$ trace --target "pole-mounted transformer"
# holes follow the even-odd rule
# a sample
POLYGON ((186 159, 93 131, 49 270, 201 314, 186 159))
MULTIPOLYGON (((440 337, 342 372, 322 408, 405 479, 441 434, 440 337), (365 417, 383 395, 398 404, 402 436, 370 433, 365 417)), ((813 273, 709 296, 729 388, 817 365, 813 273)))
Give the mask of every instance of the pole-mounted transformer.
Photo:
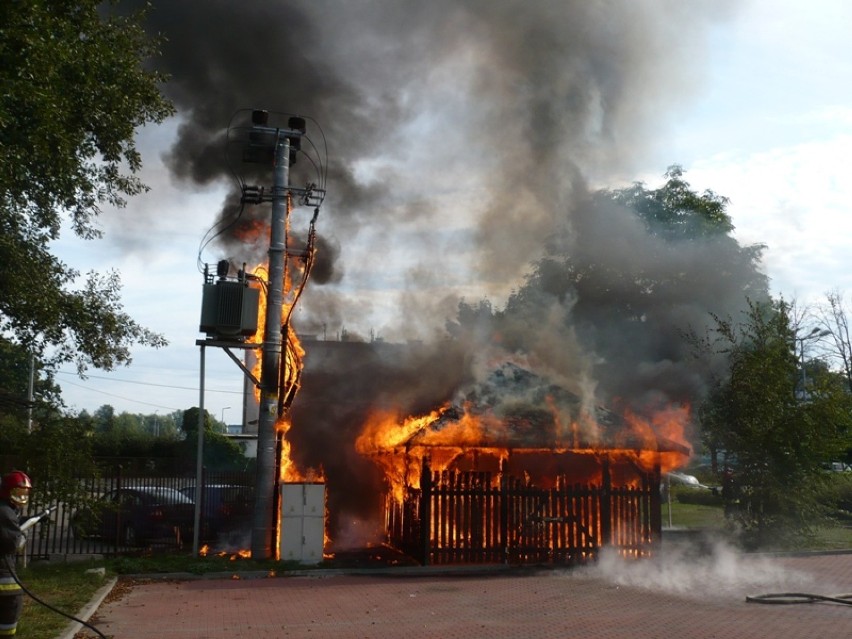
MULTIPOLYGON (((251 556, 256 559, 274 559, 278 476, 278 437, 275 426, 289 405, 286 395, 294 390, 281 387, 281 373, 285 326, 282 318, 288 257, 287 238, 289 208, 293 195, 300 204, 315 207, 308 241, 312 248, 314 223, 324 196, 324 168, 320 175, 320 187, 313 183, 297 189, 289 184, 289 170, 301 148, 301 139, 306 133, 306 119, 296 116, 288 117, 287 128, 269 127, 269 111, 255 110, 251 112, 251 123, 242 147, 242 161, 272 166, 274 183, 268 188, 242 184, 242 204, 271 203, 270 238, 268 253, 268 281, 262 284, 257 276, 245 274, 245 264, 235 278, 230 277, 230 263, 225 259, 217 265, 215 280, 206 267, 200 328, 209 337, 196 342, 201 348, 201 369, 197 482, 201 485, 202 467, 205 346, 222 347, 260 391, 260 400, 257 433, 256 491, 251 537, 251 556), (259 282, 266 290, 266 312, 260 357, 261 367, 259 379, 232 355, 230 348, 258 348, 244 341, 258 332, 259 282)), ((196 532, 199 527, 200 510, 196 507, 196 532)), ((196 551, 199 542, 197 532, 193 547, 196 551)))
POLYGON ((207 334, 208 338, 216 340, 229 340, 242 341, 255 335, 258 329, 259 289, 250 285, 244 269, 239 270, 236 278, 228 278, 230 265, 227 260, 222 260, 217 265, 215 282, 206 263, 204 274, 205 282, 203 286, 200 331, 207 334))

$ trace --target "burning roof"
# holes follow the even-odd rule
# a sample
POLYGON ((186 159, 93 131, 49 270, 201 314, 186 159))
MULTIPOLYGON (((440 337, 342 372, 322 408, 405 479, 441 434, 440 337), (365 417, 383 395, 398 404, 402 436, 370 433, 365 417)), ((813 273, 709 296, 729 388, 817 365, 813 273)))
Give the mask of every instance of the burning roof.
MULTIPOLYGON (((539 375, 512 363, 504 363, 491 371, 484 382, 458 395, 457 399, 425 417, 406 420, 395 431, 383 421, 383 438, 373 439, 374 453, 407 450, 417 447, 501 448, 515 450, 643 449, 689 456, 689 447, 674 440, 671 433, 661 433, 651 422, 639 420, 634 416, 624 418, 603 407, 595 407, 593 412, 586 410, 579 396, 539 375)), ((363 436, 379 433, 368 426, 363 436)), ((362 437, 360 449, 365 453, 368 448, 362 437)))

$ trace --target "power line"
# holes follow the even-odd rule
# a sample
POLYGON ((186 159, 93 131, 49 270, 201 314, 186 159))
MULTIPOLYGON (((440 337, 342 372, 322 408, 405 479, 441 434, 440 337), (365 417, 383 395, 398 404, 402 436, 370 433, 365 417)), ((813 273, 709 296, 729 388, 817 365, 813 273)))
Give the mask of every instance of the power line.
POLYGON ((92 392, 123 400, 154 407, 161 408, 167 410, 174 411, 183 410, 176 408, 170 407, 143 401, 122 396, 91 388, 71 382, 63 382, 71 385, 92 392))
MULTIPOLYGON (((176 390, 187 390, 197 392, 201 389, 194 387, 186 387, 146 382, 94 375, 86 375, 86 378, 97 379, 124 383, 173 389, 176 390)), ((221 393, 243 395, 242 391, 214 389, 205 388, 205 392, 212 392, 221 393)), ((77 377, 77 374, 64 371, 56 371, 56 374, 59 374, 73 377, 77 377)), ((66 382, 73 385, 77 385, 70 382, 66 382)), ((88 387, 80 386, 83 389, 88 387)))

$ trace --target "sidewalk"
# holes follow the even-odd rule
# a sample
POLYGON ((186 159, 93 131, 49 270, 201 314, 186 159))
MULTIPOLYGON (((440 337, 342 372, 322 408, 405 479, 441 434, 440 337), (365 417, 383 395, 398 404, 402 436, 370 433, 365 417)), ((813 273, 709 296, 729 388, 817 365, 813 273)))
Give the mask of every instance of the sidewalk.
MULTIPOLYGON (((121 639, 258 639, 262 638, 407 639, 591 638, 600 639, 719 639, 723 638, 776 639, 849 639, 852 635, 852 606, 825 603, 794 605, 766 605, 744 602, 747 595, 795 591, 825 595, 852 594, 852 554, 773 557, 719 553, 711 557, 631 561, 605 557, 595 566, 570 569, 529 570, 456 568, 450 571, 435 567, 377 570, 365 575, 323 571, 274 577, 167 580, 121 583, 91 620, 105 635, 121 639)), ((97 636, 86 630, 77 638, 97 636)))

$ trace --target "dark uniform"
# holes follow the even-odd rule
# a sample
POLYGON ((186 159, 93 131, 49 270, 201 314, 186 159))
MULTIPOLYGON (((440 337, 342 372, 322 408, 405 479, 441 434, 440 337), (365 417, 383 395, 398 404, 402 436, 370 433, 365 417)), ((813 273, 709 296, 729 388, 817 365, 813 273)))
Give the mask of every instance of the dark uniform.
POLYGON ((14 636, 23 605, 23 592, 15 580, 13 573, 15 566, 17 549, 26 541, 25 535, 20 530, 18 510, 6 500, 0 500, 0 637, 7 636, 14 636))
POLYGON ((0 487, 0 637, 14 636, 23 606, 23 591, 16 580, 15 569, 16 553, 26 544, 26 535, 21 531, 19 508, 27 502, 31 484, 29 478, 18 470, 3 477, 0 487))

